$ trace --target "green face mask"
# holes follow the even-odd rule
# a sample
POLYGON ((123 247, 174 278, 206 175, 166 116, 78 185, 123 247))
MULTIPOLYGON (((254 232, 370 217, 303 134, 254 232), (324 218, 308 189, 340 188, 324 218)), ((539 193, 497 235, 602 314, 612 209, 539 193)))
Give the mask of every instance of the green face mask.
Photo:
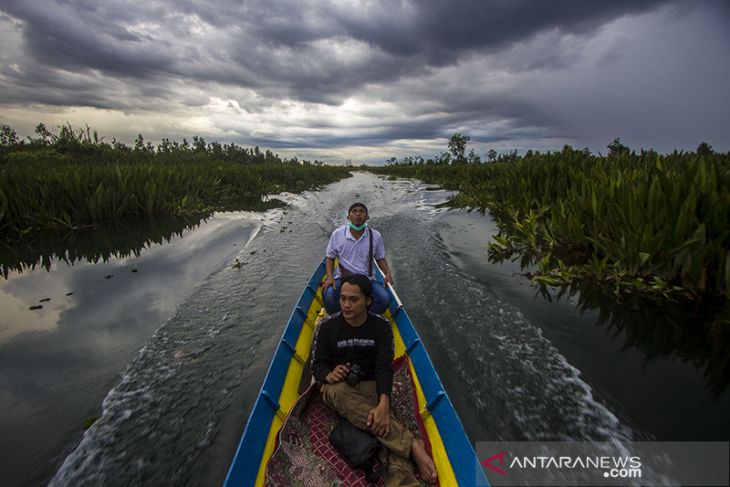
POLYGON ((351 222, 349 222, 349 227, 354 230, 359 232, 365 229, 367 225, 366 223, 361 224, 363 225, 357 226, 355 225, 351 222))

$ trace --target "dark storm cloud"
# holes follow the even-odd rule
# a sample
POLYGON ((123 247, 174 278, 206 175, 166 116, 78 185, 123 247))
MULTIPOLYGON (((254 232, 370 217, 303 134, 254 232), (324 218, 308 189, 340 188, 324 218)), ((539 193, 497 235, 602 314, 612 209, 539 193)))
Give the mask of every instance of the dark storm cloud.
MULTIPOLYGON (((394 81, 404 76, 416 76, 424 73, 427 69, 456 63, 464 56, 474 52, 490 52, 547 30, 581 33, 590 32, 602 24, 618 17, 651 11, 668 0, 592 2, 573 0, 552 2, 518 1, 486 2, 482 0, 453 1, 452 0, 409 2, 374 1, 357 4, 333 2, 330 6, 305 6, 300 2, 249 2, 239 11, 227 7, 227 21, 209 13, 214 10, 207 5, 195 7, 190 5, 187 11, 218 25, 229 26, 232 19, 237 19, 242 32, 238 42, 229 47, 236 64, 260 75, 263 86, 268 82, 285 85, 287 96, 311 102, 338 103, 341 98, 355 92, 364 84, 394 81), (318 41, 348 39, 361 42, 375 53, 361 62, 349 62, 334 58, 331 53, 314 51, 311 45, 318 41)), ((557 54, 553 56, 533 60, 530 69, 548 65, 554 67, 557 54)), ((252 80, 239 78, 232 73, 228 76, 216 77, 216 81, 250 84, 252 80)))
POLYGON ((107 73, 134 77, 145 76, 165 69, 169 62, 159 50, 149 50, 144 47, 150 40, 133 33, 117 22, 125 17, 116 13, 110 18, 99 14, 108 14, 108 11, 100 11, 96 7, 80 2, 75 5, 52 2, 7 2, 7 12, 24 22, 23 36, 27 53, 40 63, 72 71, 78 69, 94 69, 107 73))
MULTIPOLYGON (((431 140, 458 131, 469 131, 475 143, 535 137, 588 140, 591 144, 621 135, 621 114, 634 108, 667 116, 682 90, 694 91, 695 119, 706 106, 713 124, 728 120, 708 97, 721 95, 728 50, 712 52, 724 43, 715 36, 711 48, 693 48, 691 56, 716 58, 717 69, 704 61, 696 66, 715 75, 707 81, 694 72, 669 71, 655 66, 684 65, 690 57, 679 40, 661 29, 681 27, 684 18, 695 18, 693 28, 702 30, 715 17, 714 29, 730 41, 723 24, 730 20, 728 2, 673 0, 540 1, 524 0, 436 0, 402 1, 293 0, 273 1, 194 0, 130 2, 119 0, 96 2, 88 0, 44 1, 0 0, 0 43, 0 105, 48 105, 58 107, 91 107, 133 113, 207 118, 212 131, 233 141, 250 141, 271 147, 341 147, 357 144, 385 144, 397 139, 431 140), (648 86, 648 93, 634 92, 631 87, 662 81, 668 75, 675 77, 664 101, 648 86), (606 26, 627 25, 637 17, 650 24, 659 18, 652 31, 642 36, 643 24, 630 31, 607 33, 606 26), (632 84, 614 72, 605 78, 594 74, 610 68, 631 71, 632 84), (658 61, 640 56, 643 51, 670 55, 658 61), (342 108, 353 97, 360 102, 356 113, 342 108), (651 40, 660 36, 667 47, 651 40), (698 20, 698 12, 712 12, 698 20), (585 106, 596 109, 586 116, 585 106)), ((640 140, 647 125, 660 133, 662 125, 640 115, 627 124, 640 140)), ((718 129, 711 133, 721 140, 725 133, 718 129)), ((691 39, 695 32, 684 32, 685 39, 691 39)))
MULTIPOLYGON (((402 76, 417 74, 428 67, 455 63, 467 52, 493 50, 545 30, 556 29, 567 32, 585 32, 619 16, 649 11, 664 3, 660 0, 588 2, 577 0, 557 2, 509 1, 500 2, 466 1, 373 2, 321 5, 291 0, 287 2, 181 2, 164 5, 154 2, 143 2, 132 6, 124 2, 43 2, 9 1, 3 3, 3 10, 23 22, 22 30, 25 54, 41 64, 69 71, 85 70, 134 79, 165 79, 169 76, 195 77, 194 81, 250 86, 308 101, 337 103, 338 97, 351 93, 364 83, 394 80, 402 76), (337 56, 326 46, 317 47, 318 40, 340 42, 347 39, 360 42, 371 51, 363 54, 360 62, 337 56), (203 39, 207 44, 192 43, 183 21, 185 15, 193 15, 221 34, 203 39), (159 23, 152 33, 141 33, 136 27, 147 22, 159 23)), ((58 80, 45 78, 44 82, 54 86, 58 80)))
POLYGON ((472 50, 492 50, 529 37, 542 30, 557 29, 568 32, 589 32, 604 23, 621 16, 647 12, 668 1, 664 0, 595 2, 580 0, 549 1, 517 0, 490 2, 479 0, 454 1, 448 0, 417 1, 393 12, 392 2, 377 2, 381 9, 380 14, 363 19, 356 15, 342 14, 335 16, 350 35, 379 47, 385 51, 400 57, 428 54, 429 62, 435 66, 454 62, 462 52, 472 50))

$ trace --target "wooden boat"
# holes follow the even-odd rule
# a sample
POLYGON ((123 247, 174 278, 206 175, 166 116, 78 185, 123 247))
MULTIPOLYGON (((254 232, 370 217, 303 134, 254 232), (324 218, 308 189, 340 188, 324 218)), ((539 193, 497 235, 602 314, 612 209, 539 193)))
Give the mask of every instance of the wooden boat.
MULTIPOLYGON (((324 259, 311 277, 295 307, 278 345, 227 475, 224 487, 265 485, 267 465, 278 443, 280 431, 300 395, 307 390, 311 382, 308 359, 316 324, 324 315, 320 285, 325 275, 324 259)), ((392 297, 390 307, 384 315, 392 322, 396 360, 406 354, 408 367, 414 386, 420 425, 426 436, 424 440, 430 444, 430 452, 437 469, 441 486, 462 486, 489 485, 454 408, 408 315, 394 289, 389 287, 392 297)), ((377 278, 382 284, 382 272, 375 266, 377 278)))

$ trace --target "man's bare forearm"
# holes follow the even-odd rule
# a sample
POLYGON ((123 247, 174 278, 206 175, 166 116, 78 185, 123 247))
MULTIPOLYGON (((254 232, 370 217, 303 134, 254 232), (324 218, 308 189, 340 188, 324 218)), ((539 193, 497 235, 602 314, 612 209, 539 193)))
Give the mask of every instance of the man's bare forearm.
POLYGON ((384 257, 383 259, 376 260, 376 262, 384 274, 390 274, 390 271, 389 266, 387 261, 384 257))

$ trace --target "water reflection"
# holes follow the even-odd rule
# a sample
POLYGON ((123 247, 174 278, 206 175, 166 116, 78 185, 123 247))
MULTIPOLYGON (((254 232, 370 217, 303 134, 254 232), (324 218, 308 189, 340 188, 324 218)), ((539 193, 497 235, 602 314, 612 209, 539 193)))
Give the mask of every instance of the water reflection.
POLYGON ((262 219, 256 215, 239 212, 217 215, 206 221, 181 218, 148 220, 103 227, 64 236, 53 236, 17 245, 15 249, 5 249, 2 264, 7 277, 0 280, 0 305, 11 303, 0 315, 0 451, 0 476, 6 485, 39 485, 47 480, 79 438, 88 419, 99 415, 100 401, 118 379, 118 374, 151 336, 210 274, 227 267, 262 226, 262 219), (46 298, 39 310, 28 309, 46 298))
POLYGON ((675 355, 699 368, 703 369, 706 385, 716 398, 724 392, 730 383, 730 306, 707 303, 698 304, 674 303, 662 303, 635 296, 627 296, 618 301, 615 296, 596 286, 575 284, 556 288, 540 286, 537 292, 550 302, 564 300, 575 304, 578 312, 598 311, 597 323, 609 330, 614 332, 614 336, 623 335, 624 339, 623 351, 635 346, 645 355, 645 362, 668 356, 675 355))
POLYGON ((198 226, 205 215, 195 217, 172 217, 122 220, 99 225, 92 228, 65 232, 46 232, 42 234, 36 234, 29 238, 0 246, 0 272, 6 280, 12 272, 21 273, 39 268, 50 271, 56 262, 63 262, 69 265, 79 262, 106 262, 114 258, 123 258, 140 255, 141 251, 153 244, 168 242, 175 237, 181 237, 184 231, 198 226))
MULTIPOLYGON (((0 274, 7 280, 11 272, 20 273, 38 268, 51 270, 55 262, 63 262, 69 265, 79 262, 106 262, 114 258, 138 257, 142 250, 152 245, 165 243, 176 237, 181 237, 184 231, 198 227, 202 221, 207 221, 209 214, 203 214, 196 216, 172 216, 122 219, 96 225, 90 228, 59 232, 41 232, 16 242, 0 242, 0 274)), ((261 211, 286 206, 284 202, 276 198, 262 199, 256 196, 241 199, 232 210, 261 211)))

